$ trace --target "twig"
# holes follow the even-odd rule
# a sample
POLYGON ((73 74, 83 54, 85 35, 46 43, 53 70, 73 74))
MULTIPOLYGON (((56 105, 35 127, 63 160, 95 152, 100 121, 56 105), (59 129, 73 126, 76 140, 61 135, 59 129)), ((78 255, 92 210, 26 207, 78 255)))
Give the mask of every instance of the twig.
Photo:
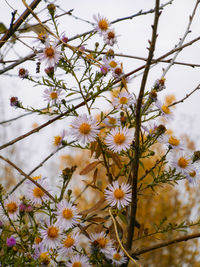
MULTIPOLYGON (((200 0, 197 0, 197 1, 194 8, 191 16, 189 16, 189 22, 184 35, 181 39, 177 46, 177 47, 181 47, 183 44, 185 40, 185 39, 190 31, 190 28, 194 17, 196 12, 196 10, 200 2, 198 1, 200 0)), ((180 50, 178 50, 175 54, 173 58, 168 66, 164 71, 162 75, 162 77, 166 77, 165 76, 173 64, 177 57, 180 52, 180 50)))
POLYGON ((133 257, 134 256, 137 256, 154 250, 164 247, 181 242, 190 240, 195 238, 199 238, 200 237, 200 233, 195 233, 197 234, 192 234, 181 237, 171 240, 163 242, 159 244, 154 245, 148 248, 144 248, 140 250, 134 251, 136 252, 131 253, 133 257))
POLYGON ((45 189, 32 178, 28 175, 25 173, 18 167, 12 162, 8 159, 3 157, 3 156, 0 155, 0 159, 4 160, 5 161, 13 167, 23 176, 27 179, 29 180, 42 190, 47 196, 55 202, 56 202, 55 198, 45 189))
MULTIPOLYGON (((30 14, 30 11, 27 9, 26 9, 11 28, 12 29, 8 29, 4 35, 0 40, 0 49, 7 41, 19 27, 30 14)), ((34 0, 30 5, 31 9, 34 10, 41 0, 34 0)))
POLYGON ((170 107, 176 105, 180 103, 182 103, 196 91, 200 89, 200 83, 197 87, 188 94, 186 94, 186 96, 180 100, 172 103, 172 104, 167 107, 170 107))
POLYGON ((118 242, 121 248, 130 260, 136 264, 134 265, 141 267, 141 265, 134 260, 125 249, 122 244, 120 239, 119 236, 117 228, 116 222, 113 216, 110 207, 109 209, 109 213, 113 222, 116 236, 118 242))
MULTIPOLYGON (((29 176, 41 167, 43 166, 46 161, 47 161, 56 153, 65 147, 66 146, 63 146, 61 147, 55 151, 51 153, 41 162, 32 170, 28 173, 28 177, 29 176)), ((24 183, 27 178, 26 177, 24 178, 14 186, 14 187, 8 194, 10 195, 14 193, 15 190, 16 192, 16 189, 24 183)))
POLYGON ((132 196, 131 207, 129 223, 128 228, 128 232, 127 249, 131 249, 132 245, 132 241, 134 233, 135 224, 135 220, 137 208, 137 186, 139 162, 140 152, 139 150, 140 146, 140 137, 141 115, 141 111, 142 101, 144 93, 146 83, 150 67, 154 52, 157 35, 157 29, 159 17, 160 16, 159 9, 159 0, 156 0, 155 5, 155 10, 154 23, 152 27, 152 36, 150 44, 148 59, 146 63, 144 72, 141 84, 139 95, 137 102, 136 111, 135 126, 136 124, 135 133, 135 151, 134 160, 133 160, 131 165, 132 179, 132 196))

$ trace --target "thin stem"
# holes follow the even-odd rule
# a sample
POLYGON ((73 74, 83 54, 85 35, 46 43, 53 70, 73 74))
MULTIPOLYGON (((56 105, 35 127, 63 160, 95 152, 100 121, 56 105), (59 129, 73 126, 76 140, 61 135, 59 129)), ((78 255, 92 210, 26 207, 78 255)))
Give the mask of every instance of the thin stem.
POLYGON ((157 29, 159 17, 160 16, 159 9, 159 0, 156 0, 155 6, 155 10, 154 23, 152 27, 153 31, 152 32, 152 36, 150 44, 148 59, 146 63, 144 72, 141 84, 139 95, 137 102, 136 111, 135 126, 136 124, 135 133, 135 151, 134 160, 133 160, 131 165, 132 177, 132 197, 130 215, 128 230, 128 232, 127 249, 131 249, 132 245, 132 240, 133 238, 136 219, 137 203, 137 186, 139 162, 140 154, 140 135, 141 117, 141 113, 142 101, 144 93, 146 83, 150 67, 154 52, 157 35, 157 29))

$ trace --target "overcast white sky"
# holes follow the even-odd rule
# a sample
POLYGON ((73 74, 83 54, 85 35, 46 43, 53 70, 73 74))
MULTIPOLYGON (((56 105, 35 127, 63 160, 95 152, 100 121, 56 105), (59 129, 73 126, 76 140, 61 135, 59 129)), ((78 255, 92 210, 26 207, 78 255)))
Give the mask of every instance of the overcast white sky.
MULTIPOLYGON (((55 2, 64 10, 74 9, 73 15, 94 22, 92 16, 99 13, 107 17, 110 21, 134 14, 141 10, 146 11, 154 7, 154 0, 128 0, 124 1, 114 0, 103 0, 99 1, 89 0, 75 0, 71 1, 59 0, 55 2)), ((189 18, 197 0, 174 0, 173 4, 166 7, 162 13, 160 18, 158 32, 159 32, 158 41, 156 47, 155 57, 162 55, 175 46, 183 35, 186 29, 189 18)), ((113 25, 119 35, 118 46, 114 50, 120 53, 137 56, 146 57, 148 52, 146 48, 151 37, 151 25, 153 22, 153 15, 150 14, 142 16, 113 25)), ((1 106, 2 119, 14 117, 18 113, 9 106, 9 98, 13 95, 18 96, 26 105, 35 105, 42 108, 45 104, 42 98, 43 91, 38 87, 32 87, 31 83, 9 76, 1 76, 0 89, 3 91, 1 103, 5 103, 1 106)), ((200 150, 200 122, 199 111, 200 111, 199 98, 200 90, 184 103, 177 106, 175 119, 172 125, 174 131, 180 133, 187 133, 198 145, 200 150)), ((168 94, 175 94, 178 100, 182 98, 200 83, 200 68, 194 68, 176 65, 170 69, 166 77, 166 81, 167 89, 158 95, 161 100, 168 94)), ((92 29, 91 25, 68 16, 64 16, 58 20, 60 32, 65 32, 67 36, 71 37, 75 35, 92 29)), ((12 10, 10 6, 18 10, 18 14, 22 13, 24 6, 20 0, 0 0, 1 4, 0 15, 1 20, 8 27, 10 23, 12 10)), ((200 43, 199 42, 186 49, 178 56, 177 61, 200 64, 200 43)), ((151 88, 155 80, 161 76, 162 69, 167 65, 163 63, 158 65, 152 69, 147 82, 147 89, 151 88)), ((200 35, 199 27, 200 23, 200 7, 199 7, 191 28, 192 32, 187 37, 186 42, 200 35)), ((123 62, 125 73, 143 65, 143 61, 132 59, 119 59, 123 62)), ((16 131, 19 135, 31 129, 32 122, 32 116, 23 120, 24 128, 16 131)), ((134 79, 129 86, 129 90, 133 92, 137 92, 140 85, 141 76, 134 79)), ((22 56, 27 56, 28 49, 21 45, 17 45, 15 51, 22 56)), ((47 129, 43 131, 48 143, 54 130, 55 135, 55 127, 50 131, 47 129)), ((4 138, 8 141, 16 136, 16 132, 13 131, 4 138)), ((37 147, 36 153, 41 154, 41 158, 48 154, 37 147)), ((37 11, 42 10, 46 5, 44 1, 38 5, 37 11)), ((25 147, 30 143, 31 137, 21 142, 25 147)), ((48 13, 46 9, 42 13, 42 19, 48 18, 48 13)), ((18 67, 10 73, 17 74, 18 67)), ((35 140, 35 144, 40 141, 39 136, 35 140)), ((14 123, 16 129, 18 124, 19 121, 14 123)), ((57 10, 58 15, 63 11, 57 10)), ((166 0, 160 2, 163 3, 169 2, 166 0)), ((30 4, 33 1, 26 1, 30 4)), ((27 156, 28 150, 25 154, 27 156)))

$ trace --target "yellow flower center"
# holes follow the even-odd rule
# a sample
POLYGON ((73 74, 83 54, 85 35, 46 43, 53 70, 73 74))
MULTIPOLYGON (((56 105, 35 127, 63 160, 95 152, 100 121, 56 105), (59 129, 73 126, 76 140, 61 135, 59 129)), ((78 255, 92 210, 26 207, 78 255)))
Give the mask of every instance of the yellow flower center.
POLYGON ((106 31, 107 30, 109 26, 107 20, 105 19, 101 19, 98 23, 99 28, 103 31, 106 31))
POLYGON ((57 238, 58 236, 59 231, 57 227, 53 226, 50 226, 48 229, 48 233, 47 231, 48 237, 49 237, 53 239, 57 238))
POLYGON ((193 178, 196 176, 196 172, 197 171, 193 170, 188 174, 193 178))
POLYGON ((180 157, 178 161, 178 165, 182 168, 186 168, 188 166, 189 162, 190 161, 183 157, 180 157))
POLYGON ((38 244, 42 241, 41 237, 35 237, 35 243, 38 244))
POLYGON ((53 58, 55 54, 55 52, 53 48, 51 47, 49 47, 45 49, 45 55, 50 58, 53 58))
POLYGON ((62 213, 62 216, 66 219, 71 219, 73 217, 73 213, 72 210, 68 209, 64 209, 62 213))
POLYGON ((114 61, 110 61, 109 65, 110 65, 111 68, 115 68, 117 65, 118 64, 114 61))
POLYGON ((180 142, 179 140, 172 136, 171 135, 168 141, 170 145, 174 146, 178 146, 180 142))
POLYGON ((57 146, 61 143, 62 137, 60 136, 54 136, 54 145, 57 146))
POLYGON ((79 131, 83 134, 87 134, 91 131, 91 127, 90 124, 86 123, 82 123, 79 128, 79 131))
POLYGON ((44 196, 44 191, 38 187, 36 187, 33 189, 33 193, 34 197, 39 198, 40 198, 44 196))
POLYGON ((119 253, 115 253, 113 256, 114 259, 118 261, 121 259, 121 255, 119 253))
POLYGON ((67 248, 69 248, 73 246, 74 244, 74 239, 70 236, 68 236, 64 241, 64 246, 67 248))
POLYGON ((112 117, 109 117, 109 123, 113 125, 116 123, 116 119, 112 117))
POLYGON ((171 113, 169 108, 165 105, 162 105, 161 110, 162 108, 162 111, 166 114, 170 114, 171 113))
POLYGON ((42 252, 40 255, 40 259, 44 265, 48 265, 50 263, 50 259, 47 253, 48 252, 42 252))
POLYGON ((125 195, 123 190, 119 189, 115 189, 114 193, 114 197, 118 199, 122 199, 124 196, 125 195))
POLYGON ((80 261, 77 261, 73 263, 72 266, 73 267, 81 267, 82 265, 80 261))
POLYGON ((39 176, 37 176, 33 177, 33 180, 37 180, 41 179, 41 175, 39 176))
POLYGON ((127 104, 128 100, 128 98, 126 97, 123 97, 119 98, 120 105, 121 104, 127 104))
POLYGON ((105 248, 105 247, 107 243, 108 242, 106 238, 102 237, 103 238, 100 238, 96 240, 101 248, 105 248))
POLYGON ((114 72, 116 73, 114 74, 121 75, 122 73, 122 69, 120 68, 116 68, 114 72))
POLYGON ((50 96, 52 100, 59 98, 58 97, 58 96, 57 92, 54 92, 54 91, 50 93, 50 96))
POLYGON ((114 136, 114 140, 115 144, 119 145, 123 144, 126 139, 126 138, 123 133, 118 133, 114 136))
POLYGON ((109 33, 108 31, 107 37, 108 35, 108 39, 113 39, 115 37, 115 33, 111 31, 109 33))
POLYGON ((15 202, 11 202, 6 205, 6 206, 8 213, 15 213, 16 212, 18 207, 16 203, 15 202))

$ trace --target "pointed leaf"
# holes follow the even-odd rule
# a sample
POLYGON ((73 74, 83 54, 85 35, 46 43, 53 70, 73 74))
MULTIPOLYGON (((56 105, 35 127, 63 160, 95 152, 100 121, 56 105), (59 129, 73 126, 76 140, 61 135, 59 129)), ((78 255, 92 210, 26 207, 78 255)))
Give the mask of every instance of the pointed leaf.
POLYGON ((79 174, 82 175, 86 175, 87 174, 95 168, 100 162, 101 161, 95 161, 91 163, 86 166, 79 174))

